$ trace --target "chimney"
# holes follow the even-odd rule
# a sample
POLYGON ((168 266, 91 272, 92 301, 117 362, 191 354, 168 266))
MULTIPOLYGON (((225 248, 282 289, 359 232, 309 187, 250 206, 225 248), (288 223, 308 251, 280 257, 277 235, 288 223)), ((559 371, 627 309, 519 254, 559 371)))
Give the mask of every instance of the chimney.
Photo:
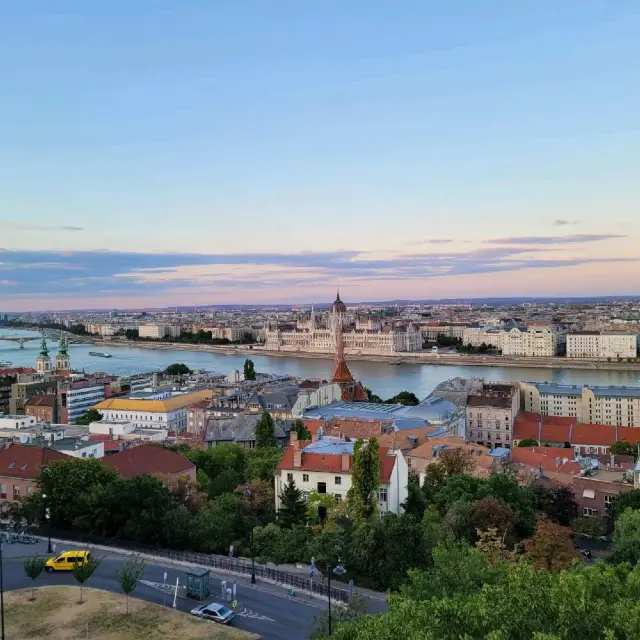
POLYGON ((294 447, 295 447, 298 440, 297 433, 294 429, 290 433, 290 444, 294 445, 294 447))
POLYGON ((294 449, 294 460, 293 462, 294 468, 300 468, 302 464, 302 450, 300 449, 294 449))
POLYGON ((342 453, 341 456, 341 468, 343 472, 345 472, 349 470, 350 466, 350 454, 348 453, 342 453))

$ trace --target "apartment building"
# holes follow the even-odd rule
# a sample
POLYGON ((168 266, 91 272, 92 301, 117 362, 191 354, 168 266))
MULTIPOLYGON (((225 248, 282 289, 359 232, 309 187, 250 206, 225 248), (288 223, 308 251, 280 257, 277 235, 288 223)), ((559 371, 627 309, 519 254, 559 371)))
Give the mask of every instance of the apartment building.
POLYGON ((520 407, 520 394, 517 385, 497 383, 483 383, 482 388, 472 392, 467 396, 466 415, 466 434, 467 440, 489 447, 500 447, 511 448, 513 439, 513 426, 520 407))
POLYGON ((443 324, 439 322, 432 322, 428 323, 421 323, 420 329, 423 339, 429 342, 437 342, 438 336, 442 336, 460 339, 464 338, 464 332, 468 327, 468 323, 459 323, 443 324))
MULTIPOLYGON (((301 489, 306 500, 312 490, 322 494, 332 494, 339 502, 347 499, 348 492, 352 485, 353 459, 354 441, 349 442, 336 438, 323 437, 318 439, 316 435, 311 443, 298 441, 294 431, 290 435, 290 442, 276 471, 275 478, 275 502, 276 512, 280 507, 280 495, 286 483, 293 480, 297 488, 301 489)), ((378 504, 380 515, 389 512, 400 514, 402 503, 406 500, 408 493, 408 466, 400 450, 394 451, 380 446, 380 482, 378 492, 378 504)))
POLYGON ((609 360, 613 360, 633 358, 637 357, 637 336, 633 334, 627 334, 615 332, 589 332, 585 331, 567 334, 567 341, 566 356, 572 358, 583 358, 609 360))
POLYGON ((499 350, 503 349, 504 333, 501 329, 490 327, 472 326, 464 329, 462 339, 463 344, 475 347, 479 347, 484 344, 499 350))
POLYGON ((175 338, 180 336, 181 332, 181 328, 179 325, 159 324, 149 324, 147 325, 141 325, 138 327, 139 335, 142 338, 162 339, 166 337, 175 338))
POLYGON ((561 336, 557 326, 550 324, 535 324, 525 328, 515 327, 503 333, 503 338, 502 353, 506 356, 541 357, 549 357, 557 355, 561 344, 561 336))
POLYGON ((176 393, 160 390, 155 392, 133 394, 127 397, 110 398, 96 404, 95 408, 103 415, 103 419, 109 421, 126 421, 133 422, 135 428, 145 428, 184 431, 187 427, 187 407, 212 397, 212 390, 206 390, 187 393, 176 393))
POLYGON ((54 423, 58 423, 57 400, 56 394, 42 394, 34 396, 25 402, 24 406, 25 416, 34 416, 39 423, 45 422, 54 423))
POLYGON ((71 383, 65 388, 59 390, 58 397, 58 416, 61 423, 66 424, 73 424, 89 409, 100 402, 105 398, 105 383, 82 380, 71 383))
POLYGON ((523 410, 527 412, 538 413, 544 416, 554 416, 574 418, 579 423, 640 427, 640 387, 614 386, 564 385, 553 383, 519 382, 523 410))

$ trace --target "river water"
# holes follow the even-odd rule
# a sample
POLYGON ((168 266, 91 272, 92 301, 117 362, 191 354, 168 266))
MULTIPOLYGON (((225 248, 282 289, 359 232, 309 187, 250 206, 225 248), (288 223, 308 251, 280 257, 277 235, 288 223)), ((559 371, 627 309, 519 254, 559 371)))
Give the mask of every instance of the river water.
MULTIPOLYGON (((388 398, 406 389, 421 397, 427 396, 439 382, 454 377, 478 377, 495 381, 515 381, 519 380, 546 381, 575 384, 626 385, 640 385, 640 371, 616 371, 564 369, 550 369, 419 364, 392 365, 382 362, 352 361, 349 365, 355 377, 381 397, 388 398)), ((172 362, 183 362, 193 369, 205 369, 227 374, 234 369, 242 369, 246 356, 179 350, 152 350, 125 346, 73 344, 69 348, 72 369, 121 375, 165 369, 172 362), (88 355, 90 351, 109 352, 113 358, 101 358, 88 355)), ((257 356, 251 356, 258 372, 286 374, 302 377, 329 377, 334 369, 332 359, 257 356)), ((10 361, 15 366, 35 366, 39 348, 39 339, 24 343, 24 349, 13 343, 0 340, 0 361, 10 361)), ((0 329, 0 336, 31 337, 38 335, 34 332, 11 329, 0 329)), ((50 356, 55 357, 57 344, 49 340, 50 356)))

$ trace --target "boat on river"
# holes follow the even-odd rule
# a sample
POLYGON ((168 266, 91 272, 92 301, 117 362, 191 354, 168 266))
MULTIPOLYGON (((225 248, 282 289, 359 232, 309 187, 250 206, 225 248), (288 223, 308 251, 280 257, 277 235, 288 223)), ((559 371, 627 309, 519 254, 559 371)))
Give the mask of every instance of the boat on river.
POLYGON ((90 357, 91 356, 107 358, 111 358, 112 356, 111 354, 104 352, 89 352, 90 357))

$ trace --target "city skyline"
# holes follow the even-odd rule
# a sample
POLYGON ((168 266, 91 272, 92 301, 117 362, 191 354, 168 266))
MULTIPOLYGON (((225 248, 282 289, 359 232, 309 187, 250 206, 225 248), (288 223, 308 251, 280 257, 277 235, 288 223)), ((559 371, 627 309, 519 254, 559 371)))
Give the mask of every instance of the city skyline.
POLYGON ((337 286, 346 300, 635 295, 640 277, 638 210, 640 199, 637 113, 640 102, 638 75, 640 12, 636 3, 569 2, 560 7, 514 6, 487 0, 464 10, 445 4, 427 8, 418 2, 286 3, 268 9, 258 3, 163 2, 112 3, 106 9, 68 0, 51 9, 42 1, 0 10, 1 23, 10 26, 0 39, 0 75, 3 79, 0 130, 0 311, 157 307, 228 304, 294 304, 333 299, 337 286))

